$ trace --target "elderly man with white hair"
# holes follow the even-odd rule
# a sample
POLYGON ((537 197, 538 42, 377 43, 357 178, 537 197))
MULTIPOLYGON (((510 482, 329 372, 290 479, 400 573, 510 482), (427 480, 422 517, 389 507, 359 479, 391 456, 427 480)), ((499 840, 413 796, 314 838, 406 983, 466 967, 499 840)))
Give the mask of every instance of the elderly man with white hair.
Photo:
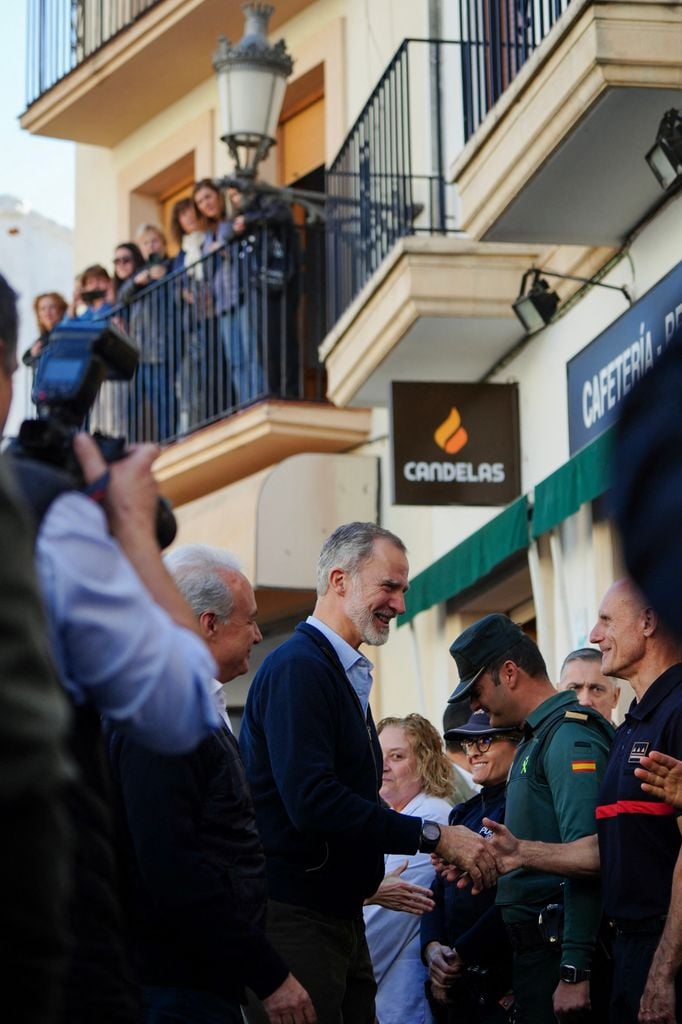
MULTIPOLYGON (((135 953, 145 994, 146 1024, 190 1020, 195 1024, 242 1024, 240 1005, 247 985, 260 994, 271 1024, 313 1024, 315 1017, 309 997, 264 936, 265 862, 242 762, 221 702, 222 725, 191 754, 163 758, 114 732, 109 749, 122 807, 135 953)), ((200 631, 217 664, 216 697, 227 682, 248 671, 251 648, 261 640, 254 592, 232 554, 199 544, 178 549, 165 558, 167 566, 194 613, 200 631)))

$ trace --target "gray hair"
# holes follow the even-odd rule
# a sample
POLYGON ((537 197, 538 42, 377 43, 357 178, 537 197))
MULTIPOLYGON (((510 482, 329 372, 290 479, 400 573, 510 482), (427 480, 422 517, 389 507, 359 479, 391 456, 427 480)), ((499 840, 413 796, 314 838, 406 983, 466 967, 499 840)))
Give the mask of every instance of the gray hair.
MULTIPOLYGON (((597 663, 601 666, 602 656, 602 652, 597 648, 585 647, 574 650, 567 655, 561 667, 560 674, 560 678, 568 665, 575 661, 579 661, 597 663)), ((615 685, 616 681, 615 677, 605 676, 605 678, 610 679, 615 685)))
POLYGON ((373 523, 365 522, 353 522, 338 527, 324 543, 317 564, 317 594, 320 598, 327 592, 329 585, 329 574, 333 568, 340 568, 352 575, 356 573, 362 563, 372 556, 375 541, 385 539, 405 554, 407 550, 402 540, 395 534, 373 523))
POLYGON ((234 599, 232 590, 221 574, 227 572, 242 572, 238 558, 228 551, 202 544, 192 544, 179 547, 164 557, 164 563, 197 618, 205 611, 212 611, 224 622, 228 622, 234 607, 234 599))

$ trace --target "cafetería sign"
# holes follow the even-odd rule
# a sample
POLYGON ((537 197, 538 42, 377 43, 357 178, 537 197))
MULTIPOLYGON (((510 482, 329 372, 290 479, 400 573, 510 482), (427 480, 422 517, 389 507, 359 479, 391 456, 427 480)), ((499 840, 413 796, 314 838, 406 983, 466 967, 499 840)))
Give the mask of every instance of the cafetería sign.
POLYGON ((489 384, 426 382, 394 382, 392 386, 392 430, 395 503, 415 505, 501 505, 509 503, 520 494, 518 391, 516 384, 489 384))

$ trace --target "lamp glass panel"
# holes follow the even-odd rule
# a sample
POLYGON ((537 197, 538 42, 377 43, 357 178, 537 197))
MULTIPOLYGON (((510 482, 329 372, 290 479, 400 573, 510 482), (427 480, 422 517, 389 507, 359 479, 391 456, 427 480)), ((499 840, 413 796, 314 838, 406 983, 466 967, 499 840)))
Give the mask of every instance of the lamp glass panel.
POLYGON ((528 333, 533 333, 545 326, 545 322, 536 308, 533 298, 528 295, 518 298, 513 304, 513 309, 518 318, 528 333))
POLYGON ((678 171, 671 162, 664 148, 658 143, 646 154, 646 159, 650 167, 663 189, 668 189, 676 180, 678 176, 678 171))
POLYGON ((276 128, 284 93, 284 83, 279 76, 252 66, 232 67, 224 76, 225 82, 225 95, 224 134, 235 136, 246 135, 251 136, 256 135, 272 137, 272 123, 276 128), (279 95, 280 99, 279 108, 273 109, 273 95, 279 95), (276 88, 281 82, 281 89, 276 88))

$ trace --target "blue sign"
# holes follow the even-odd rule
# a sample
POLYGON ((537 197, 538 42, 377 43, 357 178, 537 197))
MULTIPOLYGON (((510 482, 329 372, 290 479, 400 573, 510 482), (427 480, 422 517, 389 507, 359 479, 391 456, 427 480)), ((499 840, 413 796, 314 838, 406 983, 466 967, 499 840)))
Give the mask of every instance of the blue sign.
POLYGON ((640 377, 656 362, 673 338, 682 338, 682 261, 641 298, 637 303, 568 362, 567 369, 570 454, 572 455, 602 433, 616 421, 622 401, 640 377))

